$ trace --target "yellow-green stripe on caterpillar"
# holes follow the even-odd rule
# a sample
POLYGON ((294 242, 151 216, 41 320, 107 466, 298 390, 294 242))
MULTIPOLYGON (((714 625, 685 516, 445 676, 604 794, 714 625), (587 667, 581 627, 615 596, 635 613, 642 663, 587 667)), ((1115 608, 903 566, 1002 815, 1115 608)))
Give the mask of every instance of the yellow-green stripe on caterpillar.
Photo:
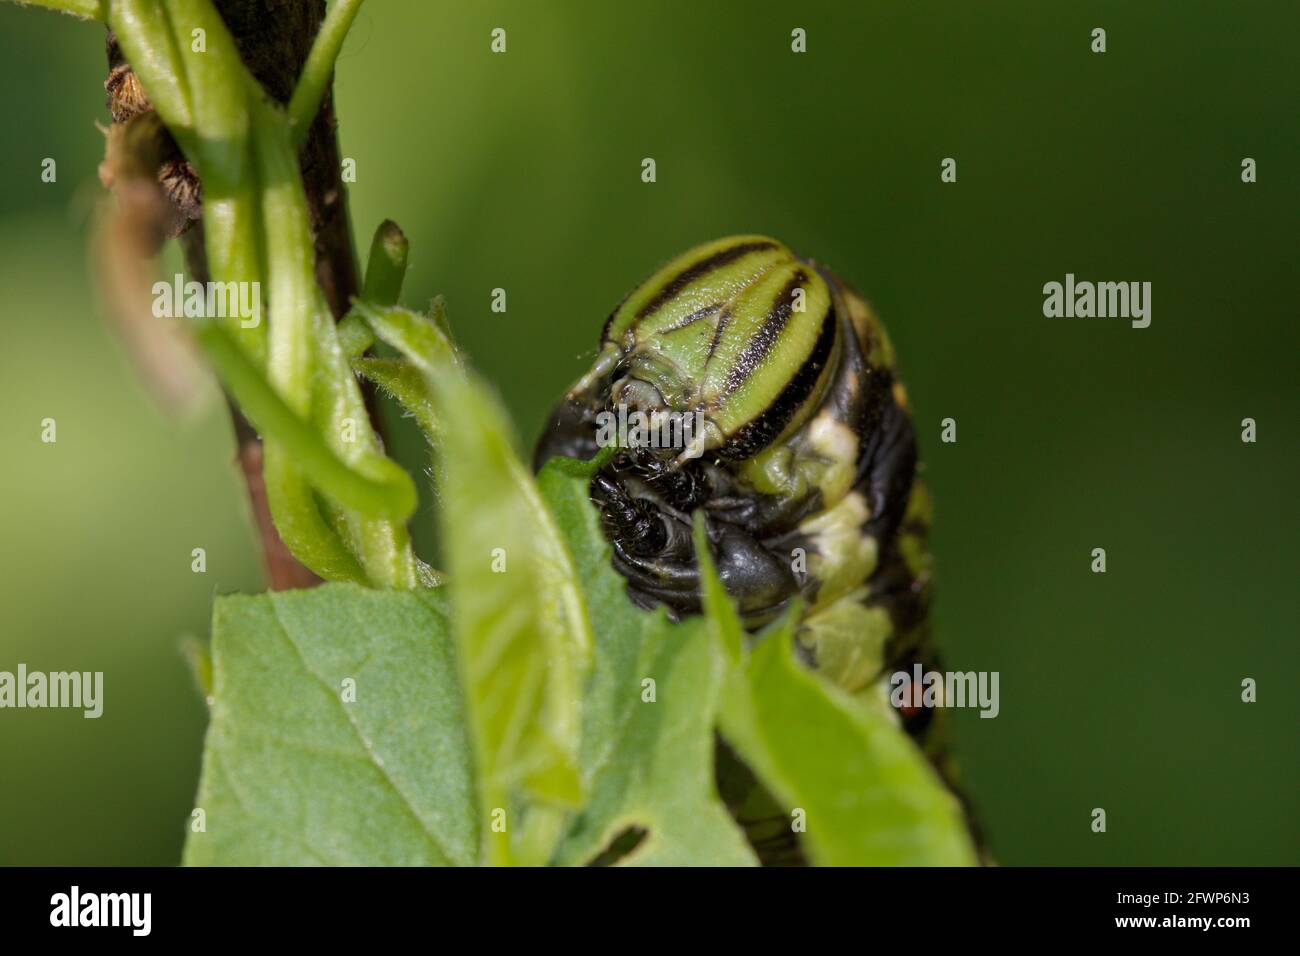
MULTIPOLYGON (((929 497, 917 474, 917 448, 906 392, 896 373, 894 348, 867 301, 829 270, 767 236, 742 235, 705 243, 672 259, 626 296, 604 323, 597 360, 557 405, 535 451, 535 468, 556 455, 590 461, 608 444, 618 448, 592 478, 591 493, 631 599, 641 607, 664 606, 677 618, 701 612, 701 589, 692 533, 692 514, 702 510, 714 565, 750 631, 776 619, 796 600, 803 606, 798 647, 808 662, 846 690, 887 707, 889 673, 939 665, 929 641, 929 497)), ((932 709, 903 707, 892 711, 951 783, 951 769, 932 709)))
POLYGON ((745 234, 704 244, 675 257, 629 294, 604 323, 598 359, 568 392, 537 447, 536 465, 557 454, 590 460, 603 444, 618 444, 618 451, 592 482, 619 571, 628 579, 631 598, 642 606, 665 605, 677 616, 700 610, 698 576, 690 531, 690 512, 702 508, 720 574, 750 628, 763 625, 799 597, 813 619, 850 594, 893 606, 901 600, 892 591, 909 567, 896 541, 915 480, 916 452, 905 392, 897 381, 892 347, 867 303, 834 274, 769 237, 745 234), (628 434, 629 419, 647 426, 628 434))

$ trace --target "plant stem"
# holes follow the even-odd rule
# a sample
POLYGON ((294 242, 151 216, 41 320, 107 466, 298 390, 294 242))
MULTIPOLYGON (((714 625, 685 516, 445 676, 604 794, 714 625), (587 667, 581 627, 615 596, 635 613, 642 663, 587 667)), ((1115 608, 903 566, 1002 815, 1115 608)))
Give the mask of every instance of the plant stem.
POLYGON ((295 141, 300 145, 305 141, 312 121, 319 109, 325 94, 331 84, 334 65, 344 40, 363 0, 334 0, 314 41, 288 106, 288 114, 295 141))
MULTIPOLYGON (((192 0, 113 0, 102 11, 121 27, 146 27, 153 40, 148 49, 125 49, 129 67, 119 58, 116 38, 110 33, 109 50, 115 121, 126 122, 133 113, 155 106, 176 125, 182 139, 195 122, 192 110, 219 111, 235 105, 215 96, 205 62, 188 63, 189 37, 188 11, 204 15, 212 56, 212 30, 228 31, 243 63, 222 65, 254 78, 274 101, 288 103, 327 14, 323 0, 303 0, 288 5, 272 0, 213 0, 220 22, 192 0), (153 102, 141 96, 131 68, 138 68, 153 102), (202 77, 190 76, 185 67, 193 67, 202 77)), ((303 510, 317 502, 304 483, 293 503, 281 499, 273 509, 271 485, 299 470, 284 455, 263 447, 259 435, 232 403, 238 456, 259 534, 270 588, 279 589, 312 586, 319 579, 286 548, 283 538, 295 534, 323 542, 307 563, 329 576, 362 579, 362 572, 339 538, 320 517, 303 510), (277 528, 271 511, 279 520, 289 511, 311 521, 312 528, 302 528, 296 519, 277 528)), ((357 292, 357 260, 352 241, 329 86, 330 69, 313 71, 325 81, 313 98, 319 112, 305 117, 295 132, 315 259, 315 280, 335 320, 343 316, 357 292)), ((213 272, 262 280, 257 209, 258 177, 239 170, 239 150, 231 149, 232 164, 217 161, 202 183, 203 218, 181 235, 189 272, 198 281, 207 281, 213 272)), ((225 330, 237 337, 255 367, 266 361, 266 326, 244 329, 237 325, 225 330)), ((43 0, 42 5, 82 12, 100 6, 87 0, 43 0)), ((232 140, 243 134, 234 112, 221 116, 205 111, 205 118, 234 121, 227 128, 232 140)), ((373 393, 364 394, 372 421, 378 421, 369 403, 373 393)), ((197 197, 199 185, 191 170, 192 192, 197 197)))
POLYGON ((333 453, 310 424, 291 409, 276 391, 269 387, 260 371, 237 345, 223 326, 209 322, 199 327, 199 338, 212 362, 252 422, 262 431, 273 431, 293 460, 309 473, 322 492, 343 506, 403 522, 414 509, 416 501, 415 489, 408 475, 393 461, 376 457, 349 467, 333 453))

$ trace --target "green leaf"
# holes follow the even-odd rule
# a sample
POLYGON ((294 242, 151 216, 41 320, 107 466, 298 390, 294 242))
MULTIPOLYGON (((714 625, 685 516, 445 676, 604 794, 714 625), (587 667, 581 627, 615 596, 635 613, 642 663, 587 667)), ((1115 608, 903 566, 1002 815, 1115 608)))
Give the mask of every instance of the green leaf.
POLYGON ((707 547, 703 518, 697 514, 694 531, 701 569, 706 617, 713 640, 732 663, 718 723, 725 738, 786 811, 803 810, 803 843, 813 863, 821 865, 964 865, 976 862, 959 802, 884 707, 872 708, 864 698, 851 696, 795 660, 793 647, 800 609, 797 605, 761 634, 754 649, 746 655, 741 621, 719 578, 707 547))
POLYGON ((401 353, 427 375, 440 376, 445 367, 455 363, 455 349, 449 336, 435 316, 425 316, 397 306, 379 307, 369 302, 359 300, 354 302, 353 311, 368 323, 376 335, 401 353))
MULTIPOLYGON (((590 666, 592 634, 579 582, 564 539, 540 499, 536 483, 517 456, 504 411, 488 388, 438 354, 442 333, 426 320, 419 326, 392 310, 367 315, 382 337, 397 330, 424 344, 440 421, 438 459, 443 526, 458 651, 478 769, 487 863, 543 864, 550 858, 569 813, 582 805, 585 793, 578 767, 583 689, 590 666)), ((409 337, 399 333, 394 344, 409 337)))
POLYGON ((716 570, 708 544, 704 515, 701 510, 694 514, 693 529, 694 547, 700 563, 700 574, 702 585, 702 600, 708 629, 713 638, 724 651, 728 662, 733 666, 743 662, 745 651, 745 630, 737 610, 728 595, 716 570))
POLYGON ((848 695, 798 662, 793 653, 795 618, 791 614, 764 634, 727 684, 719 728, 741 757, 787 811, 802 810, 806 830, 801 837, 813 863, 820 865, 970 865, 976 860, 957 798, 946 789, 922 753, 882 708, 870 708, 864 700, 848 695))
POLYGON ((204 832, 190 832, 183 861, 191 865, 419 865, 474 864, 478 858, 478 832, 470 754, 444 595, 441 591, 374 591, 347 584, 330 584, 308 591, 219 598, 215 608, 212 645, 213 701, 197 807, 203 810, 204 832), (345 701, 344 681, 355 681, 355 701, 345 701))
POLYGON ((311 425, 289 407, 225 329, 215 323, 204 323, 196 326, 196 332, 208 355, 244 411, 263 434, 270 435, 291 454, 293 467, 308 474, 325 495, 342 507, 403 522, 414 511, 418 498, 411 478, 392 460, 372 457, 352 468, 340 459, 311 425))
POLYGON ((102 21, 104 17, 102 6, 102 0, 14 0, 20 5, 33 5, 67 13, 80 18, 102 21))
POLYGON ((557 852, 556 863, 579 864, 591 861, 626 831, 644 831, 644 837, 624 862, 643 865, 750 865, 757 863, 743 836, 718 797, 714 783, 714 718, 727 665, 699 619, 674 626, 662 611, 652 614, 636 609, 626 597, 624 580, 610 566, 610 551, 587 493, 592 466, 555 458, 538 475, 542 492, 567 540, 579 578, 583 581, 595 637, 595 668, 584 701, 581 767, 591 797, 557 852), (646 701, 647 680, 654 680, 654 702, 646 701))
POLYGON ((353 369, 386 392, 406 412, 414 418, 428 442, 433 446, 438 430, 438 419, 430 389, 426 377, 413 365, 400 359, 363 357, 352 360, 353 369))

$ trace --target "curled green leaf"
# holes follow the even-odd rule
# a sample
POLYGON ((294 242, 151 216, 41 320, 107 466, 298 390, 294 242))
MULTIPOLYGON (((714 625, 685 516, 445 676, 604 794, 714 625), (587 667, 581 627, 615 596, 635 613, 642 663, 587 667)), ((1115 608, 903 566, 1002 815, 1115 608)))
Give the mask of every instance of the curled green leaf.
POLYGON ((378 307, 364 301, 358 301, 354 303, 354 310, 366 321, 377 336, 396 349, 428 376, 442 376, 455 370, 457 360, 454 347, 449 336, 432 318, 398 307, 378 307))
MULTIPOLYGON (((456 639, 476 757, 487 863, 543 864, 550 859, 569 813, 585 802, 585 786, 578 764, 582 722, 582 693, 591 663, 592 633, 582 592, 569 551, 532 478, 516 453, 504 412, 492 394, 477 379, 452 365, 446 348, 429 379, 436 405, 441 415, 438 478, 443 500, 462 503, 442 511, 456 639)), ((447 341, 426 319, 371 310, 376 331, 419 348, 421 362, 438 362, 436 349, 447 341)))
POLYGON ((386 358, 358 358, 351 363, 354 369, 393 398, 403 410, 413 416, 430 445, 434 445, 439 428, 435 404, 425 376, 413 365, 402 360, 386 358))
POLYGON ((417 497, 414 485, 404 469, 388 459, 375 456, 362 460, 351 468, 330 450, 314 427, 291 410, 280 396, 221 326, 209 322, 199 327, 199 339, 224 382, 262 435, 285 450, 322 493, 343 507, 395 521, 405 521, 415 509, 417 497))

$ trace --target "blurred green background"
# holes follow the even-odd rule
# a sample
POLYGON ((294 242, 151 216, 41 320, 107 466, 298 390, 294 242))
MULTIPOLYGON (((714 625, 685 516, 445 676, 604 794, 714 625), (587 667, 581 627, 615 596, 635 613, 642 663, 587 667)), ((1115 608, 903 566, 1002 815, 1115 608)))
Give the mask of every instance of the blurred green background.
MULTIPOLYGON (((445 293, 454 329, 480 370, 500 387, 529 446, 549 406, 592 357, 601 321, 618 299, 663 260, 697 242, 740 231, 768 232, 834 268, 873 300, 897 343, 936 500, 937 624, 948 667, 1001 672, 1001 716, 956 715, 956 747, 1001 863, 1300 864, 1297 613, 1297 216, 1300 206, 1295 3, 857 3, 382 0, 364 8, 339 61, 337 95, 343 153, 357 161, 352 220, 363 241, 382 217, 397 218, 412 239, 409 304, 445 293), (1041 286, 1069 272, 1082 279, 1152 281, 1153 324, 1043 318, 1041 286), (1108 573, 1089 573, 1091 548, 1107 548, 1108 573), (491 28, 508 30, 508 53, 489 53, 491 28), (1241 678, 1258 680, 1259 703, 1240 703, 1241 678), (938 442, 943 417, 957 419, 958 443, 938 442), (942 158, 958 160, 958 183, 940 183, 942 158), (1244 156, 1258 160, 1259 183, 1240 182, 1244 156), (1090 832, 1091 808, 1107 809, 1108 833, 1090 832), (1239 422, 1257 419, 1259 443, 1242 444, 1239 422), (1088 49, 1095 26, 1109 31, 1104 56, 1088 49), (508 313, 489 311, 493 288, 508 290, 508 313), (808 53, 790 52, 792 28, 807 30, 808 53), (642 158, 656 159, 658 182, 640 182, 642 158)), ((105 714, 96 722, 69 711, 0 711, 0 864, 175 863, 197 779, 205 713, 177 646, 184 635, 204 636, 213 595, 262 586, 222 408, 182 425, 159 413, 98 313, 86 255, 102 148, 103 29, 0 3, 0 85, 7 91, 0 170, 0 287, 3 291, 0 668, 104 670, 105 714), (191 573, 191 548, 207 548, 207 574, 191 573), (42 418, 57 419, 58 443, 40 443, 42 418), (57 183, 40 182, 42 158, 57 159, 57 183)), ((421 511, 418 540, 428 549, 431 500, 421 511)))

